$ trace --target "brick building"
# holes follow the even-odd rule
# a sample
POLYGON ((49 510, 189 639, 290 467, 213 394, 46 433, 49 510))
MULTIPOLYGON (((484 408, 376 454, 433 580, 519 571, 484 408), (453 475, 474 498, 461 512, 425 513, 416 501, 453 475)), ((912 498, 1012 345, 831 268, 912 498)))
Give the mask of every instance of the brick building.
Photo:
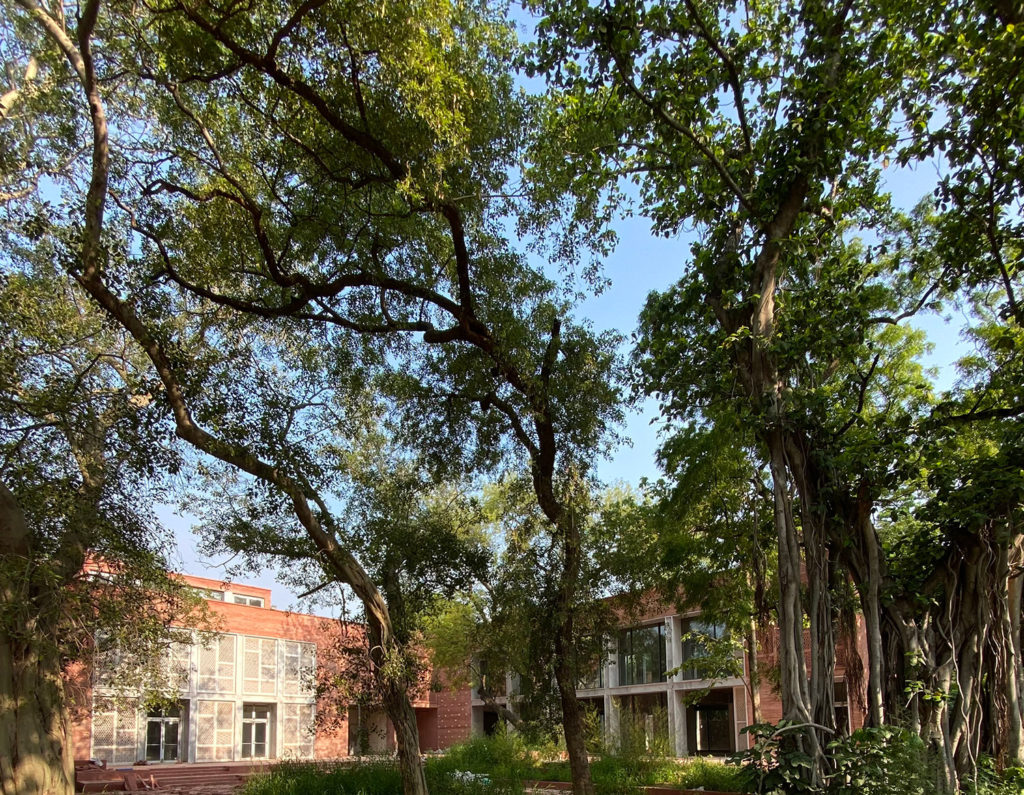
MULTIPOLYGON (((313 726, 318 709, 333 710, 333 705, 316 703, 315 688, 318 654, 334 647, 342 634, 361 635, 361 628, 325 618, 273 609, 270 590, 185 575, 185 581, 206 596, 217 634, 212 640, 173 644, 166 662, 179 689, 176 706, 145 711, 137 701, 112 698, 102 663, 82 691, 91 709, 83 710, 71 729, 75 758, 105 760, 111 764, 126 765, 138 762, 212 762, 288 758, 337 758, 360 753, 385 751, 394 747, 393 733, 382 713, 355 706, 340 712, 327 728, 313 726)), ((441 748, 470 737, 469 693, 433 692, 425 687, 414 702, 423 749, 441 748)))
MULTIPOLYGON (((269 589, 185 576, 186 581, 205 595, 219 631, 212 641, 174 645, 167 658, 180 686, 176 706, 145 712, 138 703, 107 703, 103 673, 94 674, 86 699, 92 706, 73 725, 74 757, 100 759, 119 765, 137 762, 211 762, 290 758, 330 759, 393 750, 395 737, 382 711, 357 705, 344 709, 326 726, 313 726, 318 711, 336 709, 333 704, 317 702, 313 687, 319 662, 344 634, 361 638, 361 627, 328 619, 272 609, 269 589)), ((580 683, 579 697, 595 713, 608 739, 614 742, 626 732, 640 732, 675 756, 730 753, 747 745, 741 729, 753 722, 753 697, 745 661, 743 675, 710 683, 685 664, 703 651, 685 636, 694 628, 713 636, 721 630, 701 623, 697 614, 679 614, 674 608, 652 601, 647 609, 624 623, 608 642, 606 657, 589 678, 580 683)), ((499 720, 493 703, 485 703, 475 690, 424 687, 413 698, 422 750, 437 750, 493 730, 499 720)), ((836 673, 837 712, 843 729, 858 728, 863 722, 862 698, 847 698, 847 679, 841 666, 836 673)), ((765 677, 758 688, 763 719, 775 722, 781 717, 781 702, 765 677)), ((498 701, 506 700, 516 689, 510 676, 498 701)))

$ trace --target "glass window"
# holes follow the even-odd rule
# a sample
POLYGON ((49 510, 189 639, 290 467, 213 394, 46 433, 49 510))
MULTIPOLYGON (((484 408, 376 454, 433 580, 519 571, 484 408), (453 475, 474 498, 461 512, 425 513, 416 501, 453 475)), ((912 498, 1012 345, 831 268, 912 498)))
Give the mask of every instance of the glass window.
POLYGON ((234 595, 233 600, 235 604, 239 604, 257 607, 264 607, 264 602, 263 598, 240 595, 234 595))
POLYGON ((692 619, 683 625, 682 657, 683 667, 681 673, 682 679, 691 680, 704 678, 703 674, 694 666, 687 667, 686 663, 692 660, 707 657, 707 650, 704 639, 717 640, 725 636, 726 632, 724 624, 714 624, 696 619, 692 619))
POLYGON ((836 680, 834 683, 834 702, 837 733, 840 735, 848 735, 850 732, 847 687, 845 680, 836 680))
POLYGON ((665 628, 663 622, 656 625, 635 628, 621 631, 618 638, 618 665, 620 686, 661 682, 665 681, 666 662, 665 643, 665 628))
POLYGON ((200 597, 210 600, 219 601, 224 601, 224 592, 222 591, 212 589, 196 587, 194 590, 200 597))

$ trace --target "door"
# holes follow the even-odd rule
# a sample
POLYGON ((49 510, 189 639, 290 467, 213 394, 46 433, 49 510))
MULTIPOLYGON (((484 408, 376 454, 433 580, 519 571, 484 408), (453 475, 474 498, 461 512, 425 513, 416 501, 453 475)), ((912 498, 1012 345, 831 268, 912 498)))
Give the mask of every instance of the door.
POLYGON ((150 762, 174 762, 179 761, 179 742, 181 709, 179 705, 166 708, 161 708, 151 711, 147 717, 146 746, 146 760, 150 762))
POLYGON ((243 708, 242 735, 242 758, 268 758, 269 740, 270 708, 264 705, 256 705, 246 704, 243 708))

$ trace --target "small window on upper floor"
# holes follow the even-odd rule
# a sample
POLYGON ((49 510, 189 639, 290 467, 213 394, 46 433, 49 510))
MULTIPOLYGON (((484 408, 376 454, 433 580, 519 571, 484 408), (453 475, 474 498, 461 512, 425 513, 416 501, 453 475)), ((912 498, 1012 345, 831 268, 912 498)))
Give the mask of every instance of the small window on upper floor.
POLYGON ((222 591, 207 588, 195 587, 193 590, 201 597, 209 600, 220 601, 224 601, 224 592, 222 591))
POLYGON ((257 607, 264 607, 264 601, 262 597, 257 597, 241 595, 236 594, 232 597, 235 604, 240 604, 257 607))

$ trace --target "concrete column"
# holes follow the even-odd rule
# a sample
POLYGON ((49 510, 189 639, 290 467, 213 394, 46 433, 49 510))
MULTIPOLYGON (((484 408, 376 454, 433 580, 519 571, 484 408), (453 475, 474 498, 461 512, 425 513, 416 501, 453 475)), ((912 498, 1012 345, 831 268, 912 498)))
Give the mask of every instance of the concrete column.
POLYGON ((618 749, 620 734, 620 712, 616 697, 605 693, 604 700, 606 735, 606 743, 611 749, 616 750, 618 749))
POLYGON ((735 736, 735 748, 737 751, 742 750, 746 750, 748 746, 749 736, 740 731, 747 726, 747 704, 748 696, 746 687, 742 686, 735 686, 732 688, 733 700, 733 721, 735 736))
MULTIPOLYGON (((681 631, 681 618, 677 615, 666 618, 666 641, 668 644, 667 662, 670 669, 676 669, 682 664, 681 631)), ((680 673, 676 673, 669 681, 681 681, 680 673)))
POLYGON ((619 686, 620 675, 618 668, 618 638, 613 636, 610 640, 608 646, 608 665, 606 670, 605 687, 612 688, 619 686))
POLYGON ((686 714, 686 705, 683 699, 684 691, 669 691, 669 715, 671 723, 675 757, 684 757, 688 755, 688 744, 686 714))

